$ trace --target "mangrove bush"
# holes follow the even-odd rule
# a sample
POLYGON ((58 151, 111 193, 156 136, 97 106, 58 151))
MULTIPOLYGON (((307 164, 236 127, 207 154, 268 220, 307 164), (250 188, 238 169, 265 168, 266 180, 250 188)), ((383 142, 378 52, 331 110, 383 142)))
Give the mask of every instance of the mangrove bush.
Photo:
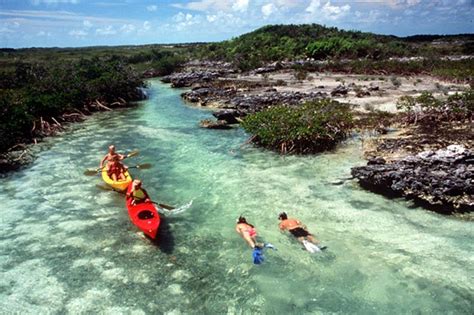
POLYGON ((336 144, 345 139, 350 132, 353 125, 353 118, 350 109, 350 105, 327 99, 314 101, 307 102, 299 106, 292 107, 284 106, 278 106, 247 116, 242 123, 242 127, 252 135, 251 139, 255 143, 264 147, 284 154, 289 153, 306 154, 319 152, 334 148, 336 144))

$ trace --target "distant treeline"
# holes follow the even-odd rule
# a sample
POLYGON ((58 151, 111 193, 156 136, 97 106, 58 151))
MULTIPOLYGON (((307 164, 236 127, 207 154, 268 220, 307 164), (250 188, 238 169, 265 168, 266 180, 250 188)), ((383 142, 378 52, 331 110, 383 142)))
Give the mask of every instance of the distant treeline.
POLYGON ((472 44, 474 36, 467 34, 459 36, 430 36, 424 35, 401 38, 393 36, 379 35, 357 31, 347 31, 332 27, 327 27, 316 24, 307 24, 305 25, 272 25, 264 27, 230 40, 196 47, 196 56, 202 59, 224 60, 234 62, 239 69, 246 70, 254 69, 270 62, 308 58, 321 59, 349 59, 362 58, 372 60, 380 60, 392 57, 421 56, 430 58, 456 54, 473 54, 472 44), (438 39, 447 39, 451 41, 457 37, 466 40, 466 44, 458 45, 438 46, 432 45, 431 40, 438 39))

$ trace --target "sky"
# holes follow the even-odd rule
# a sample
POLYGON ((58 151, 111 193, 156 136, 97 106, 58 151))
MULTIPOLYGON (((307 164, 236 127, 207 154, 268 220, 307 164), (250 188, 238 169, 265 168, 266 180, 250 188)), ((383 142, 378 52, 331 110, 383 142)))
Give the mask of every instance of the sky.
POLYGON ((402 36, 418 34, 445 34, 474 33, 474 0, 354 0, 350 1, 336 0, 153 0, 100 0, 0 0, 0 47, 74 47, 104 45, 132 45, 158 43, 208 42, 229 39, 269 24, 293 24, 314 23, 341 28, 402 36))

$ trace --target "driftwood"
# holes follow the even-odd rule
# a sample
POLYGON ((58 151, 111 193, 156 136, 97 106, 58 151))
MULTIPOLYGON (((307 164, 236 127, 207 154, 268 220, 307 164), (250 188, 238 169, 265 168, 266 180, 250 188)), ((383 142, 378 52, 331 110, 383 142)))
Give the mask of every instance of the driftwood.
MULTIPOLYGON (((84 117, 87 116, 85 114, 78 109, 75 109, 73 110, 84 117)), ((63 114, 63 116, 72 115, 74 114, 72 113, 70 114, 63 114)))
POLYGON ((60 126, 58 127, 62 128, 62 125, 53 117, 50 118, 57 124, 55 125, 60 126))
POLYGON ((113 110, 108 107, 104 105, 97 100, 96 99, 95 103, 97 107, 102 108, 108 111, 112 111, 113 110))
POLYGON ((26 145, 22 143, 18 143, 20 144, 17 144, 13 146, 7 150, 8 152, 12 151, 16 148, 20 147, 24 149, 26 148, 26 145))
POLYGON ((28 151, 28 149, 25 149, 15 160, 14 158, 15 163, 17 161, 20 161, 23 157, 28 151))

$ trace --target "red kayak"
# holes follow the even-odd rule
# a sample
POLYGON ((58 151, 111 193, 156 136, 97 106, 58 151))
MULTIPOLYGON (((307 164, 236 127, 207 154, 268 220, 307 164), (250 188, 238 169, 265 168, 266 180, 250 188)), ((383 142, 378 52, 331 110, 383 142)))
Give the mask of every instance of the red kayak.
MULTIPOLYGON (((135 225, 141 230, 149 237, 154 240, 156 237, 160 223, 160 218, 156 208, 154 204, 150 202, 143 202, 136 205, 131 205, 132 198, 126 200, 126 204, 128 211, 129 216, 131 221, 135 225)), ((127 193, 131 192, 132 184, 130 184, 127 189, 127 193)))

